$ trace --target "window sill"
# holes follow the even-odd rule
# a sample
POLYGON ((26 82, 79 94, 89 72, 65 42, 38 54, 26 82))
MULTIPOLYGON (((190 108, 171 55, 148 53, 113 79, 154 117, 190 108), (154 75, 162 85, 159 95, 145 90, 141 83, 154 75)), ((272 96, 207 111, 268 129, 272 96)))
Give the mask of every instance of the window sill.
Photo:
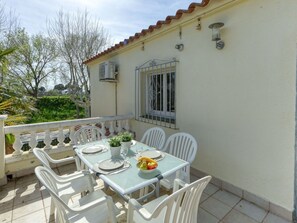
POLYGON ((177 121, 173 118, 169 117, 164 117, 149 115, 146 115, 142 116, 136 117, 136 120, 139 121, 151 124, 155 124, 156 125, 165 127, 173 129, 177 129, 176 122, 177 121))

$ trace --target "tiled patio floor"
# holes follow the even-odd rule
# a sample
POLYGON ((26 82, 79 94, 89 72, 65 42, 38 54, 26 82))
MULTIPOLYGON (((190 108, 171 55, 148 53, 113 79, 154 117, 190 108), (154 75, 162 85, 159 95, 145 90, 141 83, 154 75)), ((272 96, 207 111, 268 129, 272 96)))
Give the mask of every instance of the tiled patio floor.
MULTIPOLYGON (((17 223, 36 222, 40 223, 47 222, 54 222, 54 220, 49 220, 49 214, 50 198, 44 187, 41 186, 34 174, 33 174, 10 181, 7 185, 0 187, 0 223, 17 223)), ((242 199, 230 193, 221 190, 212 184, 209 184, 203 194, 201 199, 198 220, 199 223, 289 223, 289 222, 258 207, 249 202, 242 199)), ((121 213, 117 220, 120 222, 125 222, 125 209, 117 196, 113 192, 109 191, 108 194, 112 195, 115 203, 121 209, 121 213)), ((70 164, 56 169, 59 174, 63 174, 73 172, 75 166, 70 164)), ((98 180, 99 186, 103 184, 98 180)))

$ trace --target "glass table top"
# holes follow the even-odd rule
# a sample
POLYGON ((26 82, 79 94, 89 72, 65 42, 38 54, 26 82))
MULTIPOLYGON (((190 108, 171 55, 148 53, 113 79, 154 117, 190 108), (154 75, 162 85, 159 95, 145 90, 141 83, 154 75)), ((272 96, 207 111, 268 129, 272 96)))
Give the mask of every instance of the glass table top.
POLYGON ((126 159, 131 165, 130 167, 122 171, 120 170, 114 174, 102 174, 98 173, 98 169, 93 167, 98 164, 98 163, 111 158, 111 154, 109 149, 106 149, 101 152, 97 153, 87 154, 82 153, 82 150, 91 146, 97 146, 102 145, 108 148, 107 144, 105 145, 103 141, 96 141, 88 144, 76 146, 75 150, 80 159, 91 169, 96 172, 102 180, 123 195, 128 194, 156 182, 164 177, 168 176, 175 173, 181 169, 189 164, 188 162, 163 152, 164 153, 164 157, 158 161, 158 166, 156 170, 150 173, 144 173, 139 170, 136 165, 137 163, 137 155, 142 151, 153 150, 155 149, 144 144, 139 142, 133 143, 130 149, 126 159))

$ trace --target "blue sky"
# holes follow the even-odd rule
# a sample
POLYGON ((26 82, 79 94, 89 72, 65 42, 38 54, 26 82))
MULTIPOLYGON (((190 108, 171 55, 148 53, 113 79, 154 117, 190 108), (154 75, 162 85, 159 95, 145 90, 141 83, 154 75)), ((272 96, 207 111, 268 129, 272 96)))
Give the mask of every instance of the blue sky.
MULTIPOLYGON (((87 9, 92 17, 99 19, 103 25, 109 32, 113 43, 117 43, 151 25, 156 23, 159 20, 165 19, 167 15, 174 15, 178 9, 187 9, 189 5, 194 1, 186 0, 106 0, 1 0, 7 6, 5 7, 13 9, 20 20, 21 26, 26 28, 27 32, 33 34, 46 32, 46 20, 49 19, 54 18, 59 10, 62 9, 66 12, 76 12, 78 9, 83 10, 87 9)), ((200 2, 199 0, 194 2, 200 2)))

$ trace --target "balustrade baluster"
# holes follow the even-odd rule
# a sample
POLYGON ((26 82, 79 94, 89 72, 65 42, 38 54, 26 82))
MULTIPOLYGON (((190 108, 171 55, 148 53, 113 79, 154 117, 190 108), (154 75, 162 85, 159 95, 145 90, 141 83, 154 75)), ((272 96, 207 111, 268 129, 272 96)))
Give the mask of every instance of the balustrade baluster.
POLYGON ((63 132, 63 128, 59 128, 58 137, 57 139, 59 143, 58 144, 58 148, 60 148, 64 147, 64 141, 65 137, 63 132))
POLYGON ((106 137, 106 131, 105 126, 105 122, 101 122, 100 125, 101 123, 101 128, 103 135, 103 137, 106 137))
POLYGON ((23 145, 23 143, 21 141, 20 137, 20 133, 16 132, 17 133, 14 133, 15 140, 13 144, 13 148, 15 151, 11 154, 14 156, 18 156, 22 155, 23 151, 21 149, 23 145))
POLYGON ((29 152, 32 152, 33 151, 33 147, 34 149, 37 145, 37 141, 36 137, 37 135, 35 131, 31 131, 33 132, 30 132, 30 140, 29 144, 30 148, 29 152))
POLYGON ((44 149, 51 149, 52 146, 51 145, 52 140, 51 139, 50 135, 50 131, 48 128, 45 132, 45 136, 44 141, 45 145, 44 149))
POLYGON ((129 124, 129 120, 127 120, 129 119, 125 120, 125 130, 128 131, 130 130, 129 124))
POLYGON ((75 127, 73 126, 69 128, 70 134, 69 132, 69 137, 71 141, 70 140, 70 145, 74 145, 75 144, 74 141, 75 127))
POLYGON ((115 131, 114 128, 114 123, 115 122, 111 121, 108 123, 110 124, 109 128, 110 136, 113 136, 115 131))
POLYGON ((118 120, 117 123, 118 127, 117 125, 117 131, 118 133, 122 132, 122 127, 121 122, 122 124, 121 120, 118 120))

